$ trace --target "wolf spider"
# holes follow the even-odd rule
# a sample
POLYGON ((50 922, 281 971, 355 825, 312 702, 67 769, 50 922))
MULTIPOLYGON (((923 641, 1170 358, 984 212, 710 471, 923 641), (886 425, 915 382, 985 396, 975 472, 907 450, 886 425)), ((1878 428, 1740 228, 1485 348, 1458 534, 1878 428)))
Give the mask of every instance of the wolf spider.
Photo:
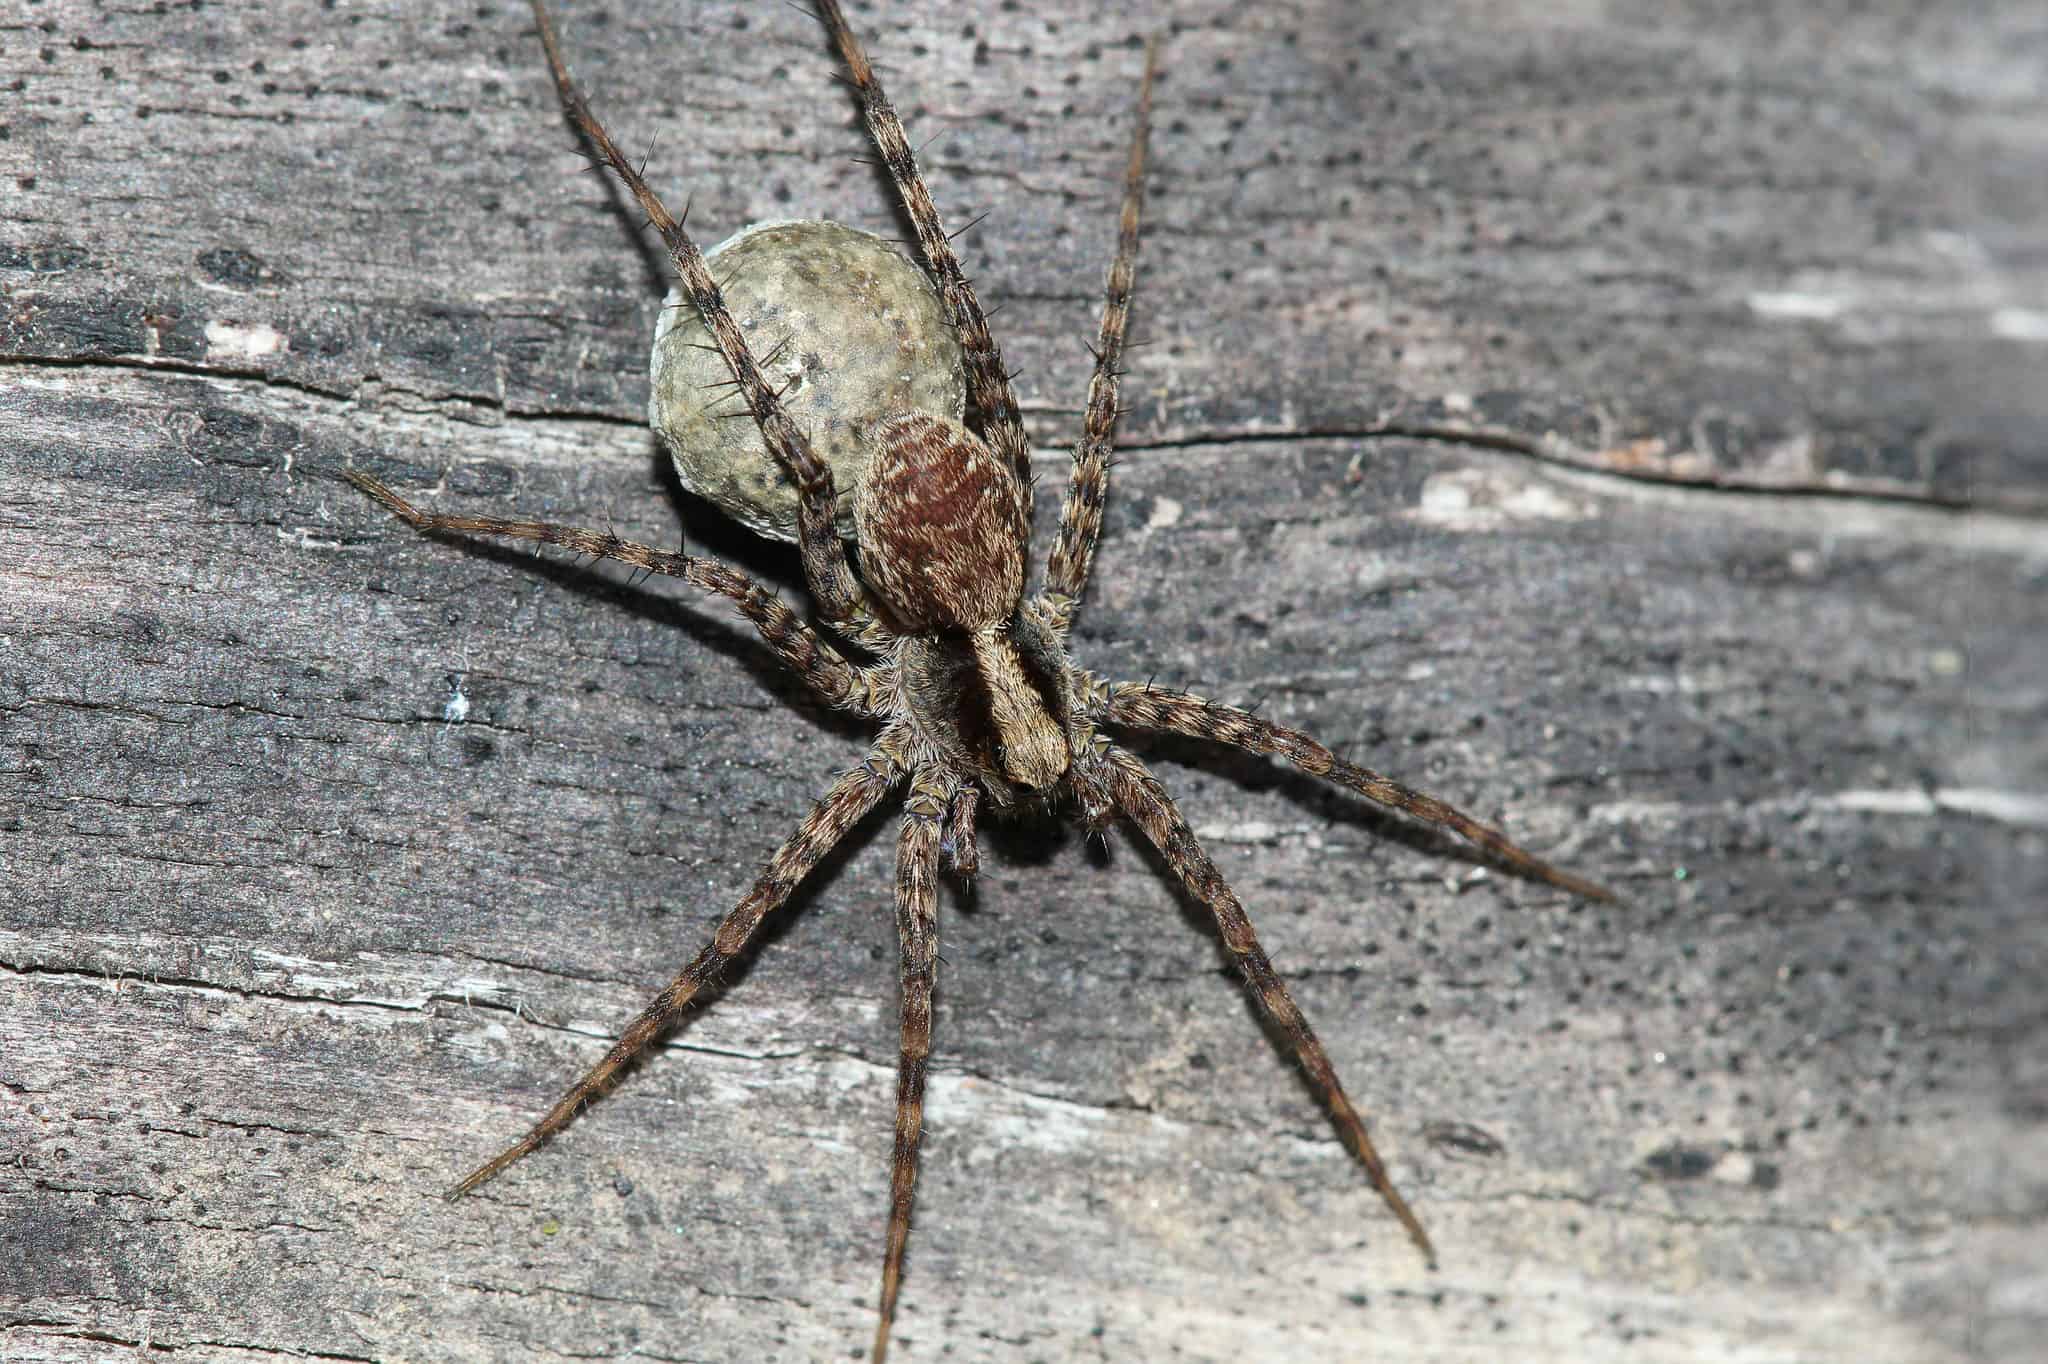
POLYGON ((1183 691, 1104 679, 1071 663, 1066 646, 1100 532, 1137 245, 1156 45, 1148 46, 1084 424, 1041 591, 1024 594, 1031 525, 1029 446, 1013 390, 981 305, 962 272, 896 115, 836 0, 817 0, 817 11, 848 71, 866 123, 963 350, 973 425, 924 414, 890 416, 873 434, 872 466, 855 499, 857 573, 834 526, 834 476, 769 386, 693 240, 608 135, 567 70, 547 9, 533 0, 540 38, 568 120, 643 208, 773 454, 799 491, 798 540, 808 592, 836 644, 735 568, 560 524, 425 513, 363 472, 346 476, 416 530, 488 535, 544 543, 672 576, 730 600, 779 659, 827 703, 876 722, 882 731, 865 761, 833 782, 694 959, 631 1021, 614 1046, 524 1137, 462 1179, 450 1198, 478 1188, 556 1134, 746 949, 762 922, 839 841, 898 787, 905 787, 897 861, 901 1036, 892 1185, 873 1359, 885 1359, 898 1296, 916 1179, 937 959, 938 881, 942 865, 964 881, 976 874, 976 822, 984 802, 999 814, 1040 813, 1070 801, 1090 832, 1128 818, 1212 919, 1256 1003, 1282 1035, 1375 1189, 1432 1266, 1435 1254, 1420 1221, 1397 1190, 1321 1044, 1270 963, 1243 908, 1157 778, 1102 728, 1188 736, 1280 758, 1379 804, 1457 833, 1505 869, 1591 899, 1612 899, 1604 888, 1550 866, 1449 805, 1340 758, 1305 734, 1183 691))

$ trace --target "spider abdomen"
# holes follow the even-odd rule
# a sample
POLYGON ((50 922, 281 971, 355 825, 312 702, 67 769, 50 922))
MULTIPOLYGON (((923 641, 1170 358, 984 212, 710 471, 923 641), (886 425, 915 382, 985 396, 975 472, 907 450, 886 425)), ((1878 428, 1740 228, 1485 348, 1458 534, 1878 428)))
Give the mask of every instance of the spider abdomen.
MULTIPOLYGON (((887 418, 915 411, 959 418, 967 391, 960 342, 927 275, 896 248, 873 234, 827 220, 753 223, 709 251, 705 258, 719 280, 724 300, 786 412, 833 471, 837 494, 836 520, 841 537, 853 537, 853 501, 872 451, 871 435, 887 418)), ((650 422, 668 448, 682 484, 758 534, 795 542, 799 492, 733 389, 730 370, 686 293, 672 288, 658 324, 651 359, 650 422)))
POLYGON ((873 457, 854 504, 862 576, 907 632, 973 632, 1004 624, 1014 615, 1023 590, 1030 517, 1026 496, 1013 470, 960 422, 925 414, 893 417, 876 433, 873 457))

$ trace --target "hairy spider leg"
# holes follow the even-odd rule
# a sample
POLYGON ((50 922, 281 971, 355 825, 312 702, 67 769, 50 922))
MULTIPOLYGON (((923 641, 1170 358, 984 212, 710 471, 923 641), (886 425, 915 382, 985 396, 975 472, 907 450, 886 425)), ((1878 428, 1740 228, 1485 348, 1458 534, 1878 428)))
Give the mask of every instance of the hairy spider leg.
POLYGON ((476 534, 554 545, 594 558, 616 560, 650 572, 679 578, 698 588, 728 598, 780 660, 827 703, 873 719, 882 713, 873 700, 880 682, 870 669, 856 667, 799 617, 786 603, 742 572, 720 562, 684 553, 663 551, 604 532, 539 521, 427 513, 372 476, 349 469, 342 476, 421 533, 476 534))
POLYGON ((923 1123, 923 1101, 931 1043, 932 1006, 938 957, 937 881, 942 835, 954 782, 941 768, 925 766, 915 773, 903 812, 898 853, 896 894, 900 948, 901 1019, 897 1109, 892 1162, 890 1209, 876 1334, 872 1355, 873 1364, 885 1364, 897 1304, 913 1206, 923 1123))
POLYGON ((1555 867, 1522 849, 1502 834, 1440 800, 1340 758, 1310 736, 1243 711, 1184 692, 1129 682, 1104 683, 1090 675, 1083 684, 1099 699, 1095 716, 1112 725, 1226 744, 1259 755, 1279 755, 1310 774, 1348 788, 1378 804, 1452 831, 1516 874, 1551 885, 1590 900, 1612 903, 1618 898, 1609 889, 1555 867))
POLYGON ((817 0, 817 13, 840 52, 859 100, 867 129, 912 224, 918 243, 961 339, 971 405, 980 419, 980 433, 996 454, 1010 464, 1024 488, 1031 487, 1030 448, 1010 378, 984 312, 951 247, 941 216, 927 189, 900 120, 836 0, 817 0))
POLYGON ((898 729, 886 731, 863 764, 841 775, 771 858, 746 896, 723 918, 711 942, 633 1019, 604 1057, 575 1084, 524 1137, 465 1176, 446 1196, 452 1200, 471 1192, 531 1152, 573 1120, 582 1105, 603 1092, 617 1073, 684 1013, 697 994, 743 952, 768 913, 782 905, 819 861, 896 787, 903 771, 902 750, 908 738, 898 729))
POLYGON ((765 442, 791 477, 799 493, 799 548, 809 590, 820 612, 835 629, 873 648, 887 644, 835 527, 834 481, 829 467, 783 409, 774 389, 768 384, 692 238, 645 181, 638 168, 623 155, 596 117, 567 69, 553 24, 542 0, 531 3, 545 52, 567 118, 632 194, 663 241, 678 278, 725 359, 765 442))
POLYGON ((1164 787, 1133 755, 1110 745, 1098 760, 1106 767, 1105 779, 1117 806, 1156 848, 1172 873, 1211 912, 1220 938, 1257 1005, 1292 1044, 1297 1061, 1329 1113, 1346 1145, 1364 1166, 1370 1181, 1433 1269, 1437 1260, 1429 1237, 1401 1194, 1396 1190, 1360 1116, 1346 1094, 1325 1049, 1275 971, 1236 895, 1205 852, 1164 787))
POLYGON ((1064 638, 1085 592, 1100 531, 1118 408, 1118 385, 1134 282, 1157 43, 1148 42, 1135 120, 1136 125, 1124 176, 1117 251, 1109 272, 1082 435, 1073 452, 1070 481, 1049 561, 1046 588, 1039 598, 1059 634, 1064 638))
POLYGON ((980 791, 970 783, 963 782, 953 794, 942 836, 941 849, 949 868, 964 884, 971 883, 978 874, 977 814, 980 791))

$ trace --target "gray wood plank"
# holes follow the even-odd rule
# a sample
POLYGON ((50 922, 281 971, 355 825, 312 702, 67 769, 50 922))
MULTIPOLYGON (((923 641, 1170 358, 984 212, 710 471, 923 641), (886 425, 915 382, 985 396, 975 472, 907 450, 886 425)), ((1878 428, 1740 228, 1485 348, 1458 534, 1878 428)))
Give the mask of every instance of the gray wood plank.
MULTIPOLYGON (((992 827, 978 886, 946 903, 936 1082, 899 1348, 911 1359, 2009 1359, 2041 1330, 2048 776, 2042 365, 2048 330, 2048 102, 2034 8, 1668 4, 1184 6, 1141 20, 1056 4, 857 12, 953 222, 992 211, 963 241, 1039 440, 1046 517, 1079 411, 1143 33, 1167 32, 1124 446, 1079 661, 1250 701, 1622 888, 1626 908, 1589 907, 1479 870, 1453 847, 1268 764, 1182 745, 1144 745, 1235 882, 1444 1253, 1423 1269, 1242 999, 1200 918, 1132 841, 992 827)), ((550 1149, 464 1204, 436 1194, 534 1117, 685 957, 865 734, 808 702, 737 623, 683 591, 515 552, 419 541, 331 477, 359 464, 455 510, 516 509, 717 553, 796 592, 794 561, 679 496, 639 418, 662 270, 607 187, 579 171, 522 9, 110 8, 52 0, 0 37, 0 1082, 0 1356, 81 1361, 146 1343, 198 1358, 477 1359, 566 1354, 757 1360, 858 1357, 870 1335, 886 1186, 895 1027, 890 838, 878 819, 817 879, 724 994, 550 1149)), ((570 9, 564 36, 602 111, 709 240, 770 215, 894 222, 815 25, 781 5, 570 9)))

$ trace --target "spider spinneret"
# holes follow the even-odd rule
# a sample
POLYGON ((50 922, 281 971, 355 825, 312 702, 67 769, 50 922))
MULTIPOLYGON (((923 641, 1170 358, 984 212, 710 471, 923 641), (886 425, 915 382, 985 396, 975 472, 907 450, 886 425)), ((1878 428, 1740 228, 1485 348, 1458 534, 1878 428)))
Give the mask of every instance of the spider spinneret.
POLYGON ((625 541, 614 535, 554 523, 425 513, 367 473, 346 476, 415 529, 535 541, 677 577, 732 603, 780 660, 828 704, 874 721, 882 730, 866 760, 833 782, 720 923, 711 940, 634 1018, 607 1053, 520 1140, 463 1178, 449 1196, 470 1192, 554 1136, 746 949, 762 922, 845 835, 894 792, 903 790, 896 891, 902 993, 894 1159, 873 1360, 887 1357, 914 1197, 938 955, 938 876, 943 864, 964 878, 974 874, 977 811, 984 796, 997 810, 1075 807, 1090 829, 1125 818, 1151 843, 1185 890, 1205 907, 1254 1000, 1279 1031, 1372 1185, 1432 1265, 1430 1238, 1393 1184, 1327 1053, 1271 965, 1241 904, 1157 778, 1111 731, 1180 735, 1283 758, 1307 772, 1461 836, 1506 870, 1588 898, 1613 899, 1604 888, 1551 866, 1449 805, 1340 758, 1308 735, 1185 692, 1101 678, 1071 662, 1065 641, 1085 589, 1101 524, 1136 254, 1156 45, 1148 46, 1086 412, 1041 592, 1025 595, 1031 524, 1029 445, 1008 376, 976 295, 964 277, 896 115, 836 0, 817 0, 818 13, 847 69, 869 133, 905 212, 965 369, 966 415, 907 406, 874 414, 859 438, 869 465, 852 492, 858 574, 840 534, 837 474, 765 374, 697 246, 594 117, 567 69, 545 5, 533 0, 541 39, 567 118, 626 187, 661 237, 678 279, 676 296, 694 307, 762 441, 795 494, 794 534, 817 615, 836 643, 743 574, 713 560, 625 541))

